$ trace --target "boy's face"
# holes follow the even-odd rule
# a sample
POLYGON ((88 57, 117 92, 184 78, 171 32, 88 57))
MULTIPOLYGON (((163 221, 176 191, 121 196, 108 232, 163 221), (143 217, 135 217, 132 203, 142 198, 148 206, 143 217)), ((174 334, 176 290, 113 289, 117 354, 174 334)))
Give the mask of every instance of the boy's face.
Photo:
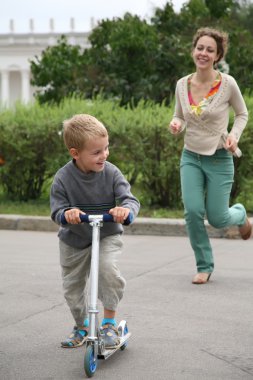
POLYGON ((104 168, 105 162, 109 154, 109 144, 108 137, 95 137, 97 138, 90 139, 87 143, 85 147, 80 151, 74 148, 71 148, 70 151, 71 156, 76 160, 76 164, 78 168, 82 171, 86 173, 93 172, 101 172, 104 168))

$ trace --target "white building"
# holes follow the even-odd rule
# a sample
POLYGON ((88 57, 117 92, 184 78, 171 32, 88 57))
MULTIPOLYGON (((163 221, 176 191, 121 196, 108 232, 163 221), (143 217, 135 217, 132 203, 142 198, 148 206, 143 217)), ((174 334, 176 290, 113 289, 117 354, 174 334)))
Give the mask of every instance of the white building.
POLYGON ((59 37, 63 34, 66 36, 69 44, 77 44, 86 49, 89 45, 88 40, 88 32, 83 33, 74 31, 74 19, 70 19, 70 31, 65 33, 58 33, 54 32, 54 20, 50 19, 48 33, 34 33, 34 21, 31 19, 29 23, 29 27, 30 29, 28 33, 20 34, 14 32, 14 24, 13 20, 10 20, 10 32, 5 34, 0 34, 0 107, 10 107, 18 100, 24 103, 27 103, 33 100, 33 94, 35 89, 30 85, 30 80, 31 76, 30 69, 30 64, 29 60, 33 59, 36 55, 40 57, 42 51, 46 49, 48 46, 56 44, 59 37))

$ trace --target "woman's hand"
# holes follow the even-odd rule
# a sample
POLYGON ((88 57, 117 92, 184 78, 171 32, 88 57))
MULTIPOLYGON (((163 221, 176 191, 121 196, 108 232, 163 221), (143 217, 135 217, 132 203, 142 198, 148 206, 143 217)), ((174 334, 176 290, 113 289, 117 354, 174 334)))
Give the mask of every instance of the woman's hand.
POLYGON ((224 144, 224 148, 232 153, 234 153, 236 150, 238 146, 238 144, 236 138, 231 134, 232 135, 228 135, 226 140, 224 144))
POLYGON ((181 130, 181 125, 180 121, 176 120, 172 120, 169 125, 169 128, 172 134, 178 134, 181 130))

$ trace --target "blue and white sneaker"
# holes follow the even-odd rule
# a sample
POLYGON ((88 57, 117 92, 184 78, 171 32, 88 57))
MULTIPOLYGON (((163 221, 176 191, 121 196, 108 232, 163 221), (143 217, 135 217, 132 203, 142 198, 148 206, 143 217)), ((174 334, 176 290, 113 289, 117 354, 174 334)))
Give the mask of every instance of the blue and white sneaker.
POLYGON ((105 348, 110 349, 116 348, 120 343, 120 339, 119 334, 117 328, 112 324, 108 323, 103 325, 102 325, 100 329, 102 338, 105 346, 105 348))

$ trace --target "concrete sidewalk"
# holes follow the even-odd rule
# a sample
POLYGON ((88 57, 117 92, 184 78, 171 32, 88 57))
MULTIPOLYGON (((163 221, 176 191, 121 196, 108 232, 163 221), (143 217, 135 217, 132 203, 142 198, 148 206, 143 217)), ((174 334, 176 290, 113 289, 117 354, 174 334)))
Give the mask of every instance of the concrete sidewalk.
MULTIPOLYGON (((153 218, 144 218, 138 217, 133 224, 124 228, 126 234, 137 235, 148 235, 171 236, 187 236, 185 225, 185 221, 181 219, 153 218)), ((50 232, 58 230, 58 226, 52 221, 50 217, 13 215, 8 215, 0 214, 0 229, 9 230, 17 230, 40 231, 50 232)), ((239 238, 238 228, 234 227, 222 229, 215 229, 206 222, 208 233, 211 238, 239 238)), ((253 222, 253 218, 251 218, 251 222, 253 222)))
MULTIPOLYGON (((214 380, 253 380, 253 313, 252 300, 253 278, 253 238, 248 241, 225 239, 211 239, 215 257, 215 270, 208 284, 200 286, 190 284, 195 271, 194 257, 187 237, 124 235, 125 247, 124 252, 120 260, 120 268, 127 281, 126 292, 119 306, 117 320, 126 319, 132 336, 125 351, 120 351, 107 361, 100 361, 94 379, 101 380, 214 380)), ((60 349, 60 341, 69 334, 73 326, 73 321, 63 297, 58 252, 58 240, 55 232, 0 230, 0 300, 1 304, 0 323, 0 380, 80 380, 85 378, 83 367, 84 347, 72 350, 60 349)))

